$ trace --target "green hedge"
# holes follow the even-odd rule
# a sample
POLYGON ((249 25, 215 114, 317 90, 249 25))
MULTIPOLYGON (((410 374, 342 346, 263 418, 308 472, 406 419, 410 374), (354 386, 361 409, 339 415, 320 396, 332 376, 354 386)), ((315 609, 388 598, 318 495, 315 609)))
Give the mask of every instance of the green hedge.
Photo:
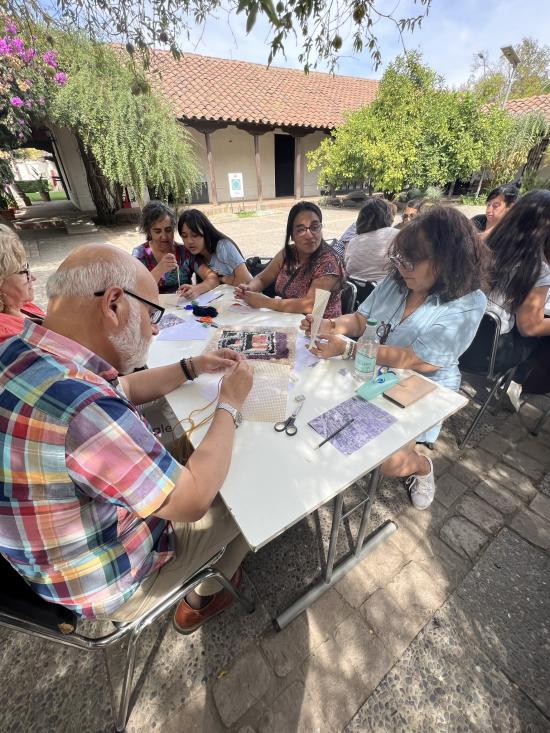
POLYGON ((24 180, 16 181, 17 186, 19 187, 22 192, 26 194, 30 193, 49 192, 49 182, 45 179, 24 180))

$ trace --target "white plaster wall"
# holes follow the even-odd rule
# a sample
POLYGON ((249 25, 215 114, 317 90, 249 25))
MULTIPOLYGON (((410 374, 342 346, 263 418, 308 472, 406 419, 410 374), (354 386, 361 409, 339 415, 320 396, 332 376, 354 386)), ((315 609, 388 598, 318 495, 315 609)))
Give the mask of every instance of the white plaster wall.
POLYGON ((63 169, 70 198, 74 205, 84 211, 95 211, 95 206, 89 188, 85 169, 75 136, 69 129, 52 126, 52 131, 55 141, 58 156, 63 169))
POLYGON ((302 171, 303 193, 304 198, 320 195, 319 191, 318 180, 320 169, 318 168, 308 172, 307 159, 306 153, 317 148, 321 142, 326 136, 323 132, 317 131, 302 138, 302 171))
MULTIPOLYGON (((211 141, 218 198, 219 202, 230 202, 228 179, 228 173, 241 172, 243 177, 245 201, 255 201, 257 197, 256 175, 254 153, 254 140, 252 135, 233 126, 211 132, 211 141)), ((261 163, 262 193, 264 199, 275 199, 275 134, 284 134, 280 129, 260 135, 259 140, 261 163)), ((318 195, 319 191, 317 183, 318 171, 308 172, 305 153, 317 147, 325 136, 322 132, 316 132, 302 138, 302 181, 304 197, 318 195)), ((192 128, 187 127, 200 171, 210 188, 209 172, 205 136, 192 128)))

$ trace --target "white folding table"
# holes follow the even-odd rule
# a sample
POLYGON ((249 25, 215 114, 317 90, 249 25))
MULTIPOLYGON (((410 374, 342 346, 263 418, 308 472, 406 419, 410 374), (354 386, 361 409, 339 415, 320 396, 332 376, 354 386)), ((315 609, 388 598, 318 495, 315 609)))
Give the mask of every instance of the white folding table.
MULTIPOLYGON (((378 467, 384 460, 428 429, 462 408, 468 401, 463 395, 440 386, 416 403, 403 410, 380 395, 372 402, 397 418, 395 423, 350 456, 344 455, 329 442, 314 451, 323 438, 307 425, 308 421, 352 396, 357 386, 350 372, 353 365, 338 358, 324 361, 293 374, 294 382, 290 381, 287 415, 291 414, 295 395, 302 394, 307 397, 296 421, 298 432, 294 438, 275 431, 272 424, 263 422, 245 422, 236 432, 231 466, 220 493, 251 549, 257 551, 290 527, 329 501, 335 499, 331 535, 325 572, 322 580, 275 620, 276 627, 283 628, 386 537, 398 528, 393 521, 386 521, 365 539, 367 526, 379 479, 378 467), (354 554, 335 565, 334 558, 345 490, 369 472, 371 476, 367 498, 361 503, 363 510, 354 554)), ((233 300, 233 288, 221 286, 216 290, 224 295, 213 303, 221 312, 215 320, 220 325, 230 325, 298 327, 303 316, 264 310, 245 310, 241 313, 223 312, 233 300)), ((209 400, 199 383, 219 380, 220 375, 204 375, 196 382, 186 384, 166 396, 178 419, 184 419, 194 408, 203 407, 209 400)), ((147 364, 152 367, 168 364, 187 356, 196 356, 203 351, 206 341, 173 342, 154 340, 147 364)), ((173 311, 177 296, 161 296, 161 304, 173 311)), ((198 444, 207 430, 207 425, 193 432, 193 442, 198 444)), ((192 317, 189 312, 176 310, 181 317, 192 317)))

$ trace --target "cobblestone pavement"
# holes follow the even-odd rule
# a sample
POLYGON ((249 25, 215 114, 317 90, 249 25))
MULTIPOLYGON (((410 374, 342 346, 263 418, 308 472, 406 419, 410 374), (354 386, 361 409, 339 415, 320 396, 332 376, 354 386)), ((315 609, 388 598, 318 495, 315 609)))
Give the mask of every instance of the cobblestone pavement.
MULTIPOLYGON (((257 610, 248 617, 234 606, 188 638, 176 634, 169 620, 146 631, 139 645, 138 690, 128 727, 131 732, 161 730, 165 733, 329 733, 479 731, 550 731, 550 417, 535 438, 529 432, 550 404, 549 397, 531 397, 517 415, 498 407, 489 411, 468 447, 460 451, 455 443, 477 410, 475 385, 465 384, 471 403, 447 422, 432 454, 437 477, 436 499, 430 509, 420 513, 411 507, 401 481, 384 481, 372 512, 374 523, 392 517, 400 529, 282 632, 274 632, 270 619, 317 578, 329 540, 330 506, 303 521, 244 563, 243 589, 256 598, 257 610)), ((0 629, 1 729, 12 731, 112 731, 109 687, 101 656, 85 655, 0 629), (32 679, 34 688, 20 681, 32 679)), ((285 213, 267 216, 237 237, 236 227, 250 222, 217 221, 250 254, 258 241, 267 255, 280 245, 285 213)), ((32 265, 52 269, 64 246, 61 241, 42 240, 32 265)), ((140 239, 132 229, 107 232, 110 240, 128 249, 140 239)), ((349 537, 358 527, 352 516, 338 543, 339 556, 349 551, 349 537)), ((118 685, 121 659, 116 652, 107 658, 110 677, 118 685)), ((364 494, 364 481, 349 489, 349 503, 364 494)), ((347 223, 326 218, 335 235, 347 223)), ((69 248, 82 240, 70 236, 69 248)))

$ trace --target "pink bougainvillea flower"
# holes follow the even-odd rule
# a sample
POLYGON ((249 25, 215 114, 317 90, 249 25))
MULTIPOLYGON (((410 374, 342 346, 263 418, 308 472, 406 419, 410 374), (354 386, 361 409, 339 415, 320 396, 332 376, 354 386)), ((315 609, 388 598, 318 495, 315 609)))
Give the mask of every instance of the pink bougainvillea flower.
POLYGON ((23 53, 25 49, 24 43, 22 39, 21 39, 17 37, 12 39, 12 45, 14 50, 19 54, 23 53))
POLYGON ((0 54, 3 55, 7 55, 11 53, 12 49, 11 44, 9 40, 5 38, 1 38, 0 41, 0 54))
POLYGON ((5 26, 6 32, 11 34, 14 35, 17 33, 17 28, 16 24, 12 21, 8 21, 5 26))
POLYGON ((23 50, 19 55, 22 60, 26 63, 29 64, 36 55, 36 50, 32 48, 28 48, 28 49, 23 50))
POLYGON ((11 105, 15 107, 19 107, 23 106, 24 102, 20 97, 14 96, 15 97, 11 97, 10 101, 11 105))
POLYGON ((59 72, 54 75, 54 79, 57 84, 61 86, 63 86, 67 83, 68 79, 68 75, 64 72, 59 72))
POLYGON ((45 105, 45 99, 44 97, 40 97, 38 101, 41 106, 45 105))
POLYGON ((44 62, 53 68, 57 68, 57 57, 55 52, 53 51, 48 51, 42 55, 42 58, 44 62))

